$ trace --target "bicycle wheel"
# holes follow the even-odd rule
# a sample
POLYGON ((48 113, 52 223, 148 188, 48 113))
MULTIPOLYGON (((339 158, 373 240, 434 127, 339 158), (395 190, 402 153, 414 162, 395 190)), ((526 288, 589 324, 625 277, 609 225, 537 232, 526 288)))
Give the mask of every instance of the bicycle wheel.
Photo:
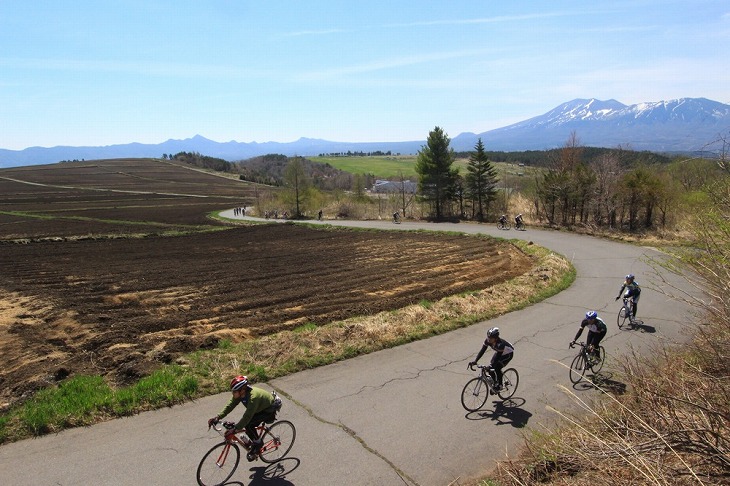
POLYGON ((489 394, 489 387, 479 376, 471 380, 464 386, 461 397, 461 401, 463 406, 467 411, 472 412, 479 410, 486 402, 489 394))
POLYGON ((514 368, 510 368, 503 372, 502 385, 502 390, 498 394, 501 399, 507 399, 511 398, 514 394, 517 388, 519 381, 519 377, 518 373, 514 368))
POLYGON ((240 457, 240 450, 236 444, 230 444, 223 442, 212 447, 203 457, 197 469, 197 481, 200 486, 210 486, 221 485, 227 482, 229 478, 233 475, 239 463, 240 457))
POLYGON ((584 377, 586 370, 586 362, 584 357, 582 353, 576 356, 573 360, 571 364, 570 371, 570 379, 572 383, 576 384, 581 381, 584 377))
POLYGON ((290 421, 281 420, 268 427, 263 437, 263 444, 259 453, 261 460, 266 463, 274 463, 284 458, 291 449, 295 440, 296 434, 295 426, 290 421))
POLYGON ((625 324, 626 326, 626 321, 630 319, 626 312, 626 308, 625 306, 620 309, 620 310, 617 317, 617 323, 619 328, 622 329, 625 324))
POLYGON ((591 370, 595 373, 596 373, 600 372, 603 367, 605 359, 605 350, 603 346, 599 346, 599 361, 595 362, 591 365, 591 370))

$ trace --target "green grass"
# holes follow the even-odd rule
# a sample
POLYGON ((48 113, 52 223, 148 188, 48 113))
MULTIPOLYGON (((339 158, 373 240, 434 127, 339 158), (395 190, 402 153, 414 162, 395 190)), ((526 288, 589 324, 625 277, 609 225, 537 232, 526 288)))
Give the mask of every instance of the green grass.
POLYGON ((293 332, 296 333, 311 331, 317 328, 317 324, 310 322, 305 324, 304 324, 293 329, 293 332))
POLYGON ((198 378, 181 366, 171 365, 160 369, 131 386, 117 389, 112 389, 101 376, 75 376, 55 386, 41 390, 23 404, 0 417, 0 443, 10 440, 31 436, 39 436, 71 427, 89 425, 111 417, 123 416, 184 402, 198 395, 198 378))
POLYGON ((373 174, 380 178, 393 178, 401 176, 408 178, 416 176, 415 168, 416 156, 366 156, 364 157, 309 157, 313 162, 322 163, 326 163, 338 169, 354 174, 373 174))
MULTIPOLYGON (((407 179, 417 179, 417 174, 415 168, 417 157, 410 155, 408 156, 389 156, 339 157, 309 157, 313 162, 322 163, 326 163, 338 169, 354 174, 374 174, 377 178, 388 179, 396 179, 402 176, 407 179)), ((467 159, 457 159, 454 163, 455 167, 458 167, 462 174, 466 174, 467 159)))

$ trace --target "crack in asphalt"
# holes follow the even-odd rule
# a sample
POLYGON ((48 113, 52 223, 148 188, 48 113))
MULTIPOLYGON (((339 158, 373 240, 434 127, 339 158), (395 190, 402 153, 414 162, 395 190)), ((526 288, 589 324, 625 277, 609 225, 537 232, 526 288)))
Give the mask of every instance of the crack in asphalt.
POLYGON ((385 462, 400 478, 405 485, 420 486, 418 482, 403 471, 394 463, 386 457, 368 445, 365 440, 358 435, 356 431, 352 429, 340 422, 336 423, 325 419, 319 416, 309 407, 297 400, 280 388, 269 385, 276 390, 276 392, 304 410, 311 417, 321 423, 339 428, 355 440, 367 451, 385 462))

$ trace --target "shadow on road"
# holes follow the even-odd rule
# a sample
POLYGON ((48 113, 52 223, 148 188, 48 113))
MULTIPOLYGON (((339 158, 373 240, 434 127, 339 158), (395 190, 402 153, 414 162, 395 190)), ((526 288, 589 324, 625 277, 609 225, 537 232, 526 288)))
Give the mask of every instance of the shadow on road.
POLYGON ((638 330, 639 332, 646 333, 655 333, 657 329, 653 326, 645 324, 643 320, 636 319, 633 323, 626 325, 622 330, 629 331, 638 330))
POLYGON ((493 421, 498 425, 510 425, 515 428, 524 428, 533 414, 521 407, 526 403, 525 398, 513 397, 503 401, 492 401, 495 405, 493 411, 483 411, 473 412, 466 415, 467 420, 480 420, 489 419, 493 421))
POLYGON ((592 376, 592 383, 597 387, 599 387, 602 391, 616 395, 623 395, 626 391, 627 387, 626 384, 612 379, 613 375, 612 373, 598 373, 592 376))
POLYGON ((284 478, 300 466, 300 460, 296 458, 285 458, 276 463, 271 464, 266 467, 257 467, 249 469, 253 472, 250 477, 250 486, 262 485, 273 486, 293 486, 293 483, 284 478))

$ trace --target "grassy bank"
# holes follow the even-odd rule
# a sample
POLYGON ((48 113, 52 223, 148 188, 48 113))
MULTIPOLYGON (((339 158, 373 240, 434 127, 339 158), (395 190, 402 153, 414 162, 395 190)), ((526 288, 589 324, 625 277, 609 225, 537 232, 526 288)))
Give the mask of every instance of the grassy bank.
POLYGON ((424 302, 393 311, 355 318, 322 326, 304 325, 296 329, 236 344, 223 340, 216 349, 198 351, 164 367, 130 387, 113 389, 101 377, 75 376, 54 387, 41 391, 19 406, 6 411, 0 417, 0 443, 56 432, 65 428, 90 424, 143 411, 172 405, 225 390, 231 375, 246 374, 254 381, 262 381, 436 335, 519 309, 549 297, 568 287, 575 278, 575 271, 568 261, 547 249, 515 240, 515 245, 534 258, 535 263, 531 271, 493 288, 453 296, 434 302, 424 302))

